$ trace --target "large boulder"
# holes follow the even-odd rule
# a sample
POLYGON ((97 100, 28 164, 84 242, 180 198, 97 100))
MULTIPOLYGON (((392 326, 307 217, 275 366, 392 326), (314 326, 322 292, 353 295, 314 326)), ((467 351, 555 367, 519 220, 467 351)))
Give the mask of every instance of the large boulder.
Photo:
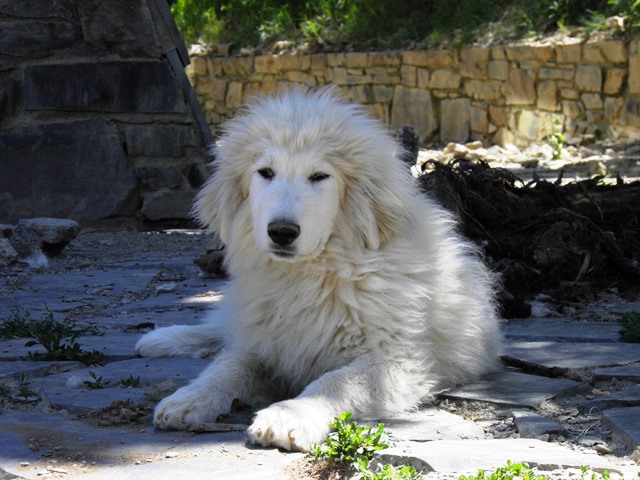
POLYGON ((76 237, 80 231, 80 225, 73 220, 53 218, 33 218, 19 221, 10 239, 11 244, 15 250, 19 255, 24 257, 36 254, 40 251, 49 256, 54 256, 60 253, 68 243, 76 237))

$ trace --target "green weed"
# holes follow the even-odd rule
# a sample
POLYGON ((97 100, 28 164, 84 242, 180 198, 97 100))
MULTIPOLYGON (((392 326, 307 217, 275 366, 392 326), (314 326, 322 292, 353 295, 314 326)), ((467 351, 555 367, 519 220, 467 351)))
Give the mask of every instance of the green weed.
MULTIPOLYGON (((550 480, 550 477, 543 475, 539 475, 534 472, 527 463, 523 462, 514 463, 508 460, 506 465, 498 468, 493 472, 478 471, 477 475, 468 476, 462 475, 459 480, 550 480)), ((591 470, 589 466, 580 466, 581 480, 610 480, 610 474, 606 471, 599 475, 591 470)))
POLYGON ((361 460, 355 464, 355 467, 360 479, 365 480, 418 480, 423 477, 418 473, 414 467, 407 465, 396 467, 387 464, 383 465, 379 465, 376 471, 370 470, 368 463, 363 462, 363 460, 361 460))
POLYGON ((26 375, 22 374, 17 384, 17 388, 19 395, 24 402, 29 402, 34 398, 32 397, 37 397, 37 393, 30 389, 30 383, 26 375))
POLYGON ((622 328, 619 331, 622 341, 630 343, 640 343, 640 312, 630 311, 624 313, 619 321, 622 328))
POLYGON ((563 130, 562 124, 558 122, 554 122, 551 132, 547 135, 546 140, 552 149, 552 160, 559 160, 562 156, 565 138, 563 130))
POLYGON ((376 427, 363 427, 352 421, 352 413, 344 412, 334 419, 330 426, 334 430, 322 444, 311 449, 311 454, 316 460, 325 459, 335 462, 344 462, 352 465, 361 479, 368 480, 413 480, 421 477, 412 466, 394 467, 390 465, 378 465, 376 472, 370 469, 370 463, 376 451, 386 449, 389 445, 383 441, 384 431, 384 424, 380 424, 376 427))
POLYGON ((123 388, 135 388, 139 386, 140 384, 140 376, 135 377, 131 374, 130 373, 129 377, 122 379, 119 380, 118 385, 123 388))
POLYGON ((74 325, 54 320, 52 312, 45 313, 40 320, 29 320, 30 313, 18 309, 0 323, 0 338, 33 338, 24 345, 28 347, 40 345, 44 348, 46 352, 28 352, 28 359, 37 361, 42 360, 59 361, 66 360, 79 361, 87 365, 100 364, 104 362, 103 354, 97 350, 89 351, 84 350, 75 340, 79 335, 92 334, 97 334, 94 328, 77 329, 74 325))
POLYGON ((316 459, 323 458, 335 461, 341 461, 353 463, 362 458, 368 461, 372 459, 376 451, 388 448, 388 444, 384 443, 382 439, 384 428, 384 424, 379 424, 375 430, 371 427, 366 427, 358 426, 356 422, 351 421, 353 415, 349 412, 344 412, 334 419, 330 426, 335 431, 330 434, 323 444, 315 447, 311 452, 316 459))
POLYGON ((135 388, 139 386, 140 382, 140 376, 135 377, 131 374, 127 377, 119 380, 114 384, 107 380, 103 380, 103 376, 98 376, 92 371, 87 372, 92 379, 83 381, 84 385, 89 389, 100 389, 110 387, 131 388, 135 388))
POLYGON ((0 338, 4 339, 21 338, 27 338, 31 336, 31 322, 29 321, 30 313, 21 309, 17 309, 12 311, 9 317, 3 320, 0 324, 0 338))
POLYGON ((88 373, 92 380, 87 380, 83 381, 84 385, 89 389, 99 389, 106 388, 111 383, 108 381, 102 381, 103 376, 97 377, 94 371, 89 371, 88 373))

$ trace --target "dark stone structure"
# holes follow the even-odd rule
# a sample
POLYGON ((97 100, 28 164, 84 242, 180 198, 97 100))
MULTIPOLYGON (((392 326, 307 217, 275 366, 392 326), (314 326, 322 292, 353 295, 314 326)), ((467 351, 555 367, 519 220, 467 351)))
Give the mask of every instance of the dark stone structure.
POLYGON ((206 146, 212 139, 184 70, 190 60, 164 0, 0 0, 0 223, 14 223, 28 217, 66 217, 87 224, 115 218, 135 219, 139 221, 182 221, 187 219, 194 194, 206 177, 206 146))

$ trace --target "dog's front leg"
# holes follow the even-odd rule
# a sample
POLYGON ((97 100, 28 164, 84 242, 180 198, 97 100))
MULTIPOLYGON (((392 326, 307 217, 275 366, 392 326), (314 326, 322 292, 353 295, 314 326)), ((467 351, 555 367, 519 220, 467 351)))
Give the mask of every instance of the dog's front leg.
POLYGON ((194 381, 162 400, 156 407, 154 414, 154 425, 159 428, 185 430, 198 429, 203 423, 215 423, 219 415, 230 412, 232 403, 236 399, 247 402, 256 388, 256 383, 261 376, 256 363, 251 358, 229 351, 222 351, 212 362, 194 381))
POLYGON ((327 373, 308 385, 300 395, 294 399, 276 403, 258 413, 248 431, 248 442, 263 446, 273 446, 289 450, 308 451, 311 447, 324 441, 330 431, 329 424, 340 412, 349 411, 356 416, 367 416, 401 409, 413 400, 399 397, 402 393, 394 391, 394 385, 396 381, 402 382, 406 380, 400 377, 405 373, 401 367, 384 364, 374 364, 361 361, 327 373))

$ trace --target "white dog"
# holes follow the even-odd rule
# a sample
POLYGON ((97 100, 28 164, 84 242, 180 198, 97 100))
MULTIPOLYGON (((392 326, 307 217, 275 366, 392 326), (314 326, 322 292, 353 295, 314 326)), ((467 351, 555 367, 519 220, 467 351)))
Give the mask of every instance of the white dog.
POLYGON ((249 404, 267 395, 270 401, 280 400, 259 412, 247 432, 250 443, 305 451, 326 438, 331 420, 342 411, 351 411, 355 417, 380 417, 412 408, 442 389, 473 379, 497 367, 500 350, 499 327, 495 312, 491 276, 475 255, 474 249, 455 233, 452 218, 431 200, 418 193, 406 168, 396 156, 400 147, 381 125, 356 106, 340 100, 330 88, 312 92, 296 88, 276 96, 258 98, 241 115, 228 122, 216 154, 216 171, 199 195, 195 209, 200 220, 221 237, 227 247, 225 261, 231 280, 221 306, 204 325, 162 328, 145 335, 135 347, 142 356, 217 356, 197 379, 157 404, 154 425, 166 429, 191 429, 229 412, 234 398, 249 404))

